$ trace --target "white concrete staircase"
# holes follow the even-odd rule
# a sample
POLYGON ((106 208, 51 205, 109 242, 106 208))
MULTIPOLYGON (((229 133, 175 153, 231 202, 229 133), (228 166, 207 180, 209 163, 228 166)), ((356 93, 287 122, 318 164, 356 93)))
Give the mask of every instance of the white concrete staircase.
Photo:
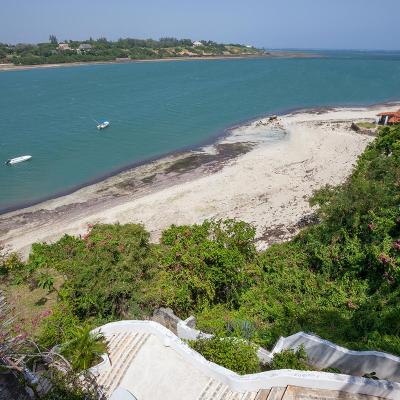
POLYGON ((119 332, 107 337, 109 353, 108 353, 112 368, 105 372, 100 374, 97 379, 98 384, 102 386, 106 395, 110 395, 119 385, 124 376, 126 371, 129 367, 138 353, 146 342, 150 335, 146 333, 119 332))
POLYGON ((277 371, 268 371, 253 375, 241 376, 207 361, 164 327, 152 321, 120 321, 107 324, 96 329, 105 335, 109 343, 109 363, 105 362, 94 368, 93 372, 108 398, 117 386, 131 391, 139 400, 163 399, 168 400, 344 400, 400 400, 400 384, 394 382, 378 381, 343 375, 318 372, 285 370, 277 371), (363 395, 355 393, 369 393, 363 395))

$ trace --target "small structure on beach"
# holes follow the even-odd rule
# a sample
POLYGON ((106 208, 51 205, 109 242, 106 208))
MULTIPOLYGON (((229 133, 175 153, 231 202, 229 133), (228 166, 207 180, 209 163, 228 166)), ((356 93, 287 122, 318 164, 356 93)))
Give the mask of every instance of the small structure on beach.
POLYGON ((399 124, 400 122, 400 110, 396 111, 384 112, 378 114, 379 119, 378 120, 378 124, 385 125, 390 125, 399 124))

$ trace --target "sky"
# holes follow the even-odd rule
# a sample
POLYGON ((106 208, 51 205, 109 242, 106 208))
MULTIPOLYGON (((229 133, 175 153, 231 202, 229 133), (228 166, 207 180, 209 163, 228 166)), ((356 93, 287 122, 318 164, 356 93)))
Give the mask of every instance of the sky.
POLYGON ((260 47, 272 48, 327 49, 367 49, 400 50, 400 24, 398 18, 400 14, 400 0, 203 0, 197 1, 185 0, 0 0, 0 43, 28 43, 47 42, 50 34, 55 34, 60 42, 67 39, 80 40, 103 37, 114 40, 123 37, 150 38, 170 37, 212 40, 219 42, 249 44, 260 47))

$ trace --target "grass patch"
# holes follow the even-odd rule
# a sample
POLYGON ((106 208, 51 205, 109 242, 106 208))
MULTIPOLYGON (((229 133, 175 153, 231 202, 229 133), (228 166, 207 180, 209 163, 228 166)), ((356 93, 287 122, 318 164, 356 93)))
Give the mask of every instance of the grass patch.
POLYGON ((60 274, 55 273, 54 290, 49 290, 34 286, 27 283, 12 284, 3 282, 0 286, 0 289, 5 293, 8 303, 15 311, 16 324, 24 331, 32 333, 33 336, 37 336, 41 329, 40 321, 57 303, 58 291, 64 282, 60 274))
POLYGON ((375 123, 362 121, 356 123, 357 126, 363 129, 376 129, 377 127, 377 125, 375 123))

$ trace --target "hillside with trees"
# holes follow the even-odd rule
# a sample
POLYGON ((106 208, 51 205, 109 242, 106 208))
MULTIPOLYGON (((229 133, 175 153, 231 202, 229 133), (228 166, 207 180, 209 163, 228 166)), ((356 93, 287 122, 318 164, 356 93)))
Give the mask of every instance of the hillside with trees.
POLYGON ((48 43, 28 44, 19 44, 13 45, 0 43, 0 63, 5 63, 17 65, 30 65, 86 62, 135 60, 175 58, 182 57, 205 57, 222 56, 226 57, 239 56, 260 56, 266 54, 264 50, 238 44, 222 44, 211 41, 193 41, 189 39, 163 38, 158 40, 126 38, 113 41, 103 38, 81 41, 67 40, 60 43, 55 35, 50 35, 48 43))
MULTIPOLYGON (((255 230, 250 224, 234 220, 207 221, 197 226, 172 226, 164 231, 159 243, 152 244, 144 227, 136 224, 90 226, 83 237, 65 236, 54 244, 35 243, 27 263, 14 254, 3 254, 0 263, 2 286, 10 303, 18 306, 17 322, 13 329, 33 336, 38 345, 47 350, 60 343, 65 357, 76 370, 84 367, 75 361, 84 358, 87 366, 103 348, 101 343, 91 343, 92 353, 80 345, 78 338, 86 338, 90 329, 114 320, 150 318, 155 309, 162 306, 172 308, 182 319, 195 314, 200 329, 229 340, 202 342, 193 345, 206 356, 242 373, 259 370, 254 353, 253 343, 270 349, 279 337, 302 331, 315 333, 323 338, 355 350, 379 350, 400 355, 400 126, 382 128, 361 157, 348 181, 337 187, 325 187, 314 194, 311 203, 318 206, 317 215, 319 222, 305 228, 292 241, 274 245, 262 252, 257 252, 254 245, 255 230), (252 345, 243 344, 238 352, 232 347, 233 338, 243 339, 252 345)), ((304 353, 285 354, 269 368, 305 368, 304 353)))

